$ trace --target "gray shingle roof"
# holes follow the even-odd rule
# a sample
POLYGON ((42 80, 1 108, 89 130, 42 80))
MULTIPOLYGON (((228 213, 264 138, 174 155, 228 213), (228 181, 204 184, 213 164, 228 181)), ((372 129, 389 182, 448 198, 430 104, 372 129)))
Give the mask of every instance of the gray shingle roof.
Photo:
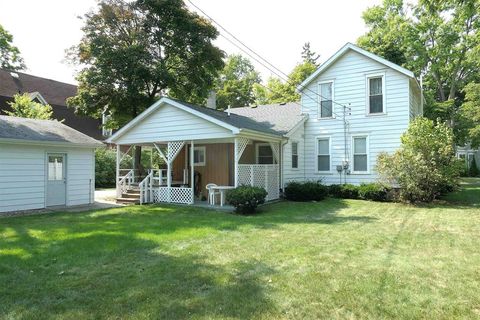
POLYGON ((297 103, 275 104, 236 108, 230 109, 230 116, 224 111, 216 110, 187 103, 176 99, 168 98, 186 106, 200 112, 231 125, 240 129, 247 129, 281 136, 287 133, 296 126, 299 122, 303 120, 305 116, 301 112, 301 106, 297 103))
POLYGON ((102 146, 102 143, 84 134, 61 123, 55 120, 41 120, 7 116, 0 115, 0 139, 11 139, 44 142, 49 142, 65 144, 85 145, 94 146, 102 146))

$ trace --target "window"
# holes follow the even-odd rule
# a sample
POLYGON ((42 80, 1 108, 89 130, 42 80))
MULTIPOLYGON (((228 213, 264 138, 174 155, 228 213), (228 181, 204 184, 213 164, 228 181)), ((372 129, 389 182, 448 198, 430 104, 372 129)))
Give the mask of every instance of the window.
POLYGON ((105 137, 110 137, 112 134, 112 129, 110 129, 106 127, 107 123, 111 120, 111 116, 108 114, 104 113, 102 113, 102 135, 105 137))
POLYGON ((331 118, 333 115, 333 81, 329 81, 327 82, 323 82, 319 84, 320 97, 319 114, 320 118, 331 118))
POLYGON ((194 147, 194 156, 193 154, 194 160, 194 165, 197 166, 205 166, 206 158, 206 147, 204 146, 200 146, 202 147, 194 147))
POLYGON ((368 113, 375 114, 384 113, 384 75, 380 76, 376 76, 367 78, 368 100, 368 113))
POLYGON ((292 160, 292 168, 298 168, 298 143, 296 142, 292 142, 291 146, 292 160))
POLYGON ((63 180, 64 178, 63 163, 63 156, 48 156, 48 180, 53 181, 63 180))
POLYGON ((330 170, 330 139, 328 138, 318 138, 317 141, 317 170, 320 172, 329 172, 330 170))
POLYGON ((274 162, 273 152, 269 144, 257 144, 256 146, 257 160, 257 164, 273 164, 274 162))
POLYGON ((353 137, 353 171, 356 172, 368 172, 368 165, 367 142, 367 137, 353 137))

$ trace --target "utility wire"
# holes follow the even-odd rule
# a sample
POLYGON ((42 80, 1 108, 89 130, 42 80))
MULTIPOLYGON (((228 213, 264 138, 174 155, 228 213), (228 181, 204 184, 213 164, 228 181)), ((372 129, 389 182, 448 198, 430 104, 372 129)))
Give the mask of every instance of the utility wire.
MULTIPOLYGON (((190 0, 187 0, 190 4, 198 10, 210 20, 234 39, 238 42, 250 52, 248 52, 230 39, 221 33, 220 35, 229 42, 236 47, 267 69, 288 83, 288 84, 295 85, 290 77, 263 57, 240 40, 214 19, 199 7, 190 0), (252 53, 265 62, 265 64, 251 54, 252 53), (268 64, 269 66, 265 65, 268 64)), ((302 89, 306 89, 322 99, 332 101, 332 103, 336 104, 345 108, 350 108, 342 104, 337 102, 332 99, 327 99, 317 92, 314 91, 305 86, 302 86, 302 89)), ((343 116, 334 112, 332 107, 332 113, 339 117, 343 116)), ((305 94, 306 96, 315 101, 311 96, 305 94)))

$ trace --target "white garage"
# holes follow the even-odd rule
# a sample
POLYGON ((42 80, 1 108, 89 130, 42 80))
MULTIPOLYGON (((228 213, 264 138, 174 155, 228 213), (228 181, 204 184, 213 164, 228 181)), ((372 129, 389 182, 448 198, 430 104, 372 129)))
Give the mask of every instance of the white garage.
POLYGON ((44 208, 58 206, 71 206, 94 203, 95 172, 95 148, 104 144, 57 121, 28 119, 6 116, 0 116, 0 212, 5 212, 44 208))

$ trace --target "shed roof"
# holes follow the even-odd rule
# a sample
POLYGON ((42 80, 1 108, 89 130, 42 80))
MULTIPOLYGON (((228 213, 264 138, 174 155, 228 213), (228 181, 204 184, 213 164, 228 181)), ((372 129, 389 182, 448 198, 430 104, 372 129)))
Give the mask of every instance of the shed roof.
POLYGON ((24 118, 0 115, 0 140, 21 141, 67 145, 86 146, 99 147, 103 145, 102 143, 84 134, 61 123, 55 120, 41 120, 24 118))

